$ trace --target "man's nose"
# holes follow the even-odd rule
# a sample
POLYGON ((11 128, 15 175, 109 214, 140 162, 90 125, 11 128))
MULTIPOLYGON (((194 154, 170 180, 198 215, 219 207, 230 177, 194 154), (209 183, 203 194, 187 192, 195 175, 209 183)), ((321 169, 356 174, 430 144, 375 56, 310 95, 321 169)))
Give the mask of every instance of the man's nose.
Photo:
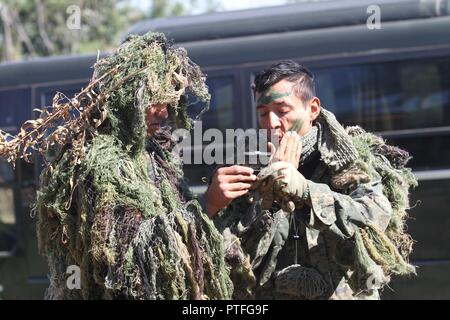
POLYGON ((168 115, 167 106, 155 106, 153 111, 156 118, 161 119, 159 120, 167 119, 168 117, 168 115))
POLYGON ((159 118, 163 119, 167 119, 168 117, 168 112, 167 107, 163 107, 165 108, 161 108, 161 110, 160 110, 158 115, 159 117, 159 118))
POLYGON ((269 112, 268 117, 268 129, 274 129, 279 127, 280 126, 280 122, 278 116, 273 112, 269 112))

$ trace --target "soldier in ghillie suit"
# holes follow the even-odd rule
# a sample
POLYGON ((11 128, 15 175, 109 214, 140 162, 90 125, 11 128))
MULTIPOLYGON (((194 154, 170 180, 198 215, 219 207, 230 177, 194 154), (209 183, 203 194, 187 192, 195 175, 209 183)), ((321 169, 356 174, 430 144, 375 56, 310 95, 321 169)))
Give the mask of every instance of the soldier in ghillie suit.
POLYGON ((225 236, 226 259, 232 268, 231 275, 235 285, 234 298, 300 299, 379 299, 379 290, 389 282, 390 276, 414 274, 416 269, 407 262, 412 248, 412 239, 404 232, 409 188, 417 184, 410 169, 404 167, 410 156, 405 151, 388 145, 380 138, 357 127, 342 128, 333 114, 320 106, 320 101, 315 95, 313 76, 307 69, 292 61, 283 61, 273 65, 256 76, 254 89, 260 126, 279 139, 280 143, 269 165, 256 176, 251 168, 240 166, 223 167, 217 170, 204 197, 204 206, 225 236))
POLYGON ((224 259, 223 239, 196 200, 191 197, 185 186, 180 162, 170 153, 173 145, 168 132, 160 128, 161 121, 167 118, 179 127, 189 128, 191 123, 187 116, 188 94, 208 104, 210 97, 200 69, 188 58, 184 49, 172 47, 162 34, 148 34, 141 36, 131 36, 111 55, 95 64, 93 78, 89 85, 73 98, 65 101, 56 95, 51 111, 44 111, 39 119, 27 122, 18 136, 6 139, 6 133, 1 134, 0 155, 13 161, 20 156, 28 158, 27 150, 33 148, 45 154, 53 151, 53 157, 44 168, 34 210, 37 217, 37 232, 40 249, 47 259, 50 273, 50 286, 47 291, 47 298, 56 299, 229 299, 232 293, 232 285, 224 259), (72 265, 79 266, 81 273, 81 289, 68 289, 66 269, 72 265), (54 131, 46 130, 56 126, 54 131))

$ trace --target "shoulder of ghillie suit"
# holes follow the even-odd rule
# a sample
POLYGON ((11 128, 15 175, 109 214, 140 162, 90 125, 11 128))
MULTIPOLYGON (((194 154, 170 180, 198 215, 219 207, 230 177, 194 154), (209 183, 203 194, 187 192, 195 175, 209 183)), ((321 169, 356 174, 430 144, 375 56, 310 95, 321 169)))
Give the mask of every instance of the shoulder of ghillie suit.
POLYGON ((345 168, 333 178, 332 182, 341 187, 345 184, 344 180, 356 184, 369 182, 375 177, 382 180, 383 194, 388 200, 392 207, 392 214, 387 229, 383 231, 378 229, 375 225, 371 225, 357 233, 357 242, 366 249, 368 256, 379 264, 387 276, 392 274, 401 275, 415 274, 415 268, 409 264, 409 256, 412 251, 413 240, 407 232, 406 223, 408 216, 410 189, 417 186, 417 181, 414 176, 411 169, 406 166, 411 157, 408 152, 398 147, 389 145, 384 139, 366 131, 358 126, 346 127, 346 131, 351 138, 353 144, 357 151, 358 157, 349 167, 345 168))

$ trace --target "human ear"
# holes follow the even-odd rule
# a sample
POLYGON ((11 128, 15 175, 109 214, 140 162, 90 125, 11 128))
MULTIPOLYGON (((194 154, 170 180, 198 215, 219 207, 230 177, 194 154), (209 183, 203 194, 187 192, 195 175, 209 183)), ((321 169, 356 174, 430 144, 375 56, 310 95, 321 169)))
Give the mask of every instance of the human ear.
POLYGON ((311 112, 310 115, 310 120, 313 121, 317 118, 320 112, 321 104, 320 100, 318 97, 314 97, 309 103, 311 112))

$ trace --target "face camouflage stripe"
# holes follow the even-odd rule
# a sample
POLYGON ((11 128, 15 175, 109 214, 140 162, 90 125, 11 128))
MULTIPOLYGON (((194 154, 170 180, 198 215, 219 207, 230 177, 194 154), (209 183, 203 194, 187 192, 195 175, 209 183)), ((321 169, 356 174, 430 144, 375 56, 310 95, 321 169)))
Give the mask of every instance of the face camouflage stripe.
POLYGON ((258 99, 257 104, 258 105, 267 105, 277 100, 278 99, 289 96, 293 93, 292 92, 276 93, 269 89, 262 93, 261 97, 258 99))

